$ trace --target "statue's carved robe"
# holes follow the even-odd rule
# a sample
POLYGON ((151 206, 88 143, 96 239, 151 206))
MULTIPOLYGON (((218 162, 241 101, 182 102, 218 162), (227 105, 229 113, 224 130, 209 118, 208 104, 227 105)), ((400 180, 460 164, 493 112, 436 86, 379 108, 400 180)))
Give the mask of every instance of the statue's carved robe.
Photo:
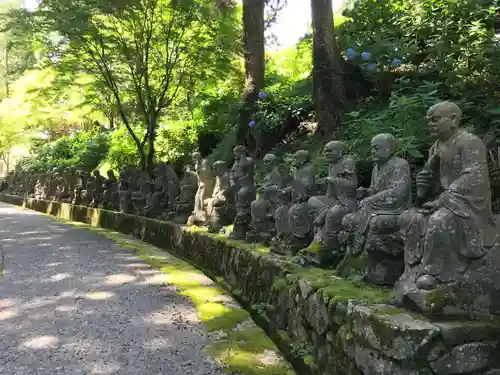
POLYGON ((445 142, 438 141, 430 148, 429 161, 421 174, 431 183, 440 188, 442 192, 439 196, 440 208, 431 215, 425 216, 419 213, 407 212, 402 222, 406 224, 405 258, 408 265, 416 264, 420 259, 423 274, 430 274, 443 283, 454 281, 466 269, 469 259, 478 258, 484 255, 485 247, 490 246, 494 239, 495 225, 491 205, 491 194, 487 164, 487 156, 485 144, 478 137, 460 129, 451 139, 445 142))
POLYGON ((371 194, 359 211, 354 214, 357 218, 356 223, 357 229, 361 234, 365 234, 370 225, 377 227, 384 226, 396 227, 397 223, 397 218, 411 205, 411 176, 410 167, 407 161, 399 157, 393 156, 383 166, 375 165, 372 172, 371 183, 370 188, 371 194))

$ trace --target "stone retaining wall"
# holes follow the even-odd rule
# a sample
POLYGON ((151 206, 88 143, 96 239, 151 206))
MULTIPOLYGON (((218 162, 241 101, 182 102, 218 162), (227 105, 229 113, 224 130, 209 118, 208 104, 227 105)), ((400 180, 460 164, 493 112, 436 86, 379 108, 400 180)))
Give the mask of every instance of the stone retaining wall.
POLYGON ((343 375, 459 375, 500 375, 500 324, 495 321, 484 322, 460 321, 433 322, 423 317, 389 305, 390 291, 337 277, 333 271, 299 267, 286 258, 269 253, 268 249, 235 241, 229 241, 225 237, 183 227, 163 221, 92 208, 5 195, 0 195, 0 200, 72 221, 77 221, 132 235, 161 248, 174 251, 212 276, 221 277, 231 290, 254 315, 258 323, 267 328, 270 335, 295 364, 301 363, 300 374, 343 375))

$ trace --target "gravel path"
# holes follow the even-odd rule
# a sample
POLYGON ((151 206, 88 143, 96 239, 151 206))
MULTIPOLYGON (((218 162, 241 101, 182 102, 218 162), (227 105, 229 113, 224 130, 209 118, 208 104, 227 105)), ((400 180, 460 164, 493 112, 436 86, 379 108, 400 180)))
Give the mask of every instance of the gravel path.
POLYGON ((36 213, 0 203, 0 241, 5 253, 4 279, 0 281, 0 375, 78 375, 85 374, 126 375, 227 375, 218 365, 204 355, 202 350, 207 342, 206 331, 196 316, 195 309, 189 301, 175 293, 174 288, 164 284, 161 273, 151 269, 129 250, 122 249, 113 241, 90 231, 76 228, 36 213))

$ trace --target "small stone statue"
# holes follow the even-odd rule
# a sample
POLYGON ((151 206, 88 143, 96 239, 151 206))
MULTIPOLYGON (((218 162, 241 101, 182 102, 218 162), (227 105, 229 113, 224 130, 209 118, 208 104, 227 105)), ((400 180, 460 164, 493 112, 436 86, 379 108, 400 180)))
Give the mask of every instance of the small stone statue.
POLYGON ((275 234, 275 228, 274 215, 277 207, 276 203, 277 185, 268 185, 260 188, 258 199, 253 201, 251 204, 251 215, 252 219, 251 224, 251 230, 246 235, 246 241, 250 243, 261 243, 267 246, 275 234))
POLYGON ((132 193, 131 197, 135 215, 140 216, 145 216, 145 209, 147 205, 149 197, 152 193, 152 182, 145 180, 140 181, 140 189, 132 193))
POLYGON ((153 192, 151 195, 151 198, 145 208, 145 217, 157 218, 159 219, 163 218, 164 212, 167 208, 167 196, 163 189, 165 176, 162 175, 163 170, 160 166, 156 166, 153 172, 154 177, 152 186, 153 192))
POLYGON ((350 272, 349 267, 354 264, 359 268, 367 282, 379 285, 393 285, 403 272, 404 268, 403 251, 403 244, 399 234, 399 226, 398 221, 401 214, 411 206, 411 178, 410 167, 407 161, 394 155, 397 144, 396 138, 390 134, 380 134, 371 139, 372 157, 375 163, 372 173, 370 188, 358 188, 358 195, 364 198, 358 205, 358 211, 346 215, 343 220, 345 236, 346 259, 338 266, 341 273, 350 272), (353 261, 354 257, 358 261, 353 261))
POLYGON ((103 176, 101 175, 99 170, 94 170, 93 173, 93 178, 94 184, 92 192, 92 198, 93 198, 90 204, 91 207, 95 207, 95 208, 99 207, 100 204, 102 200, 103 187, 104 183, 105 180, 103 176))
POLYGON ((206 214, 205 210, 206 204, 206 200, 212 198, 214 187, 214 177, 212 169, 207 160, 202 158, 200 152, 195 152, 193 155, 193 159, 198 180, 198 188, 195 197, 194 211, 188 221, 189 225, 203 226, 206 222, 206 214))
POLYGON ((418 207, 407 211, 400 217, 400 225, 404 234, 405 272, 395 285, 394 296, 396 302, 432 315, 461 315, 470 317, 500 314, 498 299, 500 292, 500 244, 493 241, 498 233, 492 212, 486 148, 481 139, 459 127, 462 111, 454 102, 441 102, 431 107, 427 114, 431 134, 438 139, 430 149, 428 162, 417 176, 418 207))
POLYGON ((94 182, 94 177, 89 174, 88 172, 84 172, 83 180, 85 181, 85 188, 86 189, 82 190, 81 197, 81 204, 85 206, 89 206, 93 200, 94 182))
POLYGON ((329 164, 327 183, 326 195, 313 197, 308 201, 311 212, 314 217, 314 240, 312 245, 301 253, 307 262, 323 266, 334 266, 344 257, 339 241, 339 235, 342 230, 342 220, 345 215, 355 210, 357 202, 357 187, 358 183, 354 158, 347 154, 347 147, 345 143, 340 141, 332 141, 326 144, 322 153, 329 164))
POLYGON ((285 255, 295 255, 297 251, 309 245, 311 241, 311 226, 312 222, 309 208, 307 203, 310 198, 316 191, 316 172, 314 167, 310 160, 309 153, 304 150, 300 150, 295 153, 293 163, 295 170, 291 186, 288 190, 289 197, 282 191, 278 196, 284 208, 289 206, 284 202, 290 201, 288 213, 286 214, 278 208, 275 212, 275 220, 281 228, 277 231, 277 235, 271 242, 271 249, 275 252, 285 255), (279 231, 284 229, 283 220, 288 220, 287 233, 279 231))
POLYGON ((124 213, 129 214, 133 213, 134 209, 133 208, 131 196, 132 192, 129 187, 128 182, 129 184, 129 174, 130 172, 128 168, 125 168, 120 171, 119 176, 120 178, 118 188, 119 204, 119 208, 120 212, 124 213))
POLYGON ((230 225, 234 221, 236 207, 234 194, 230 186, 230 178, 227 164, 223 161, 218 161, 213 164, 213 169, 216 180, 212 198, 207 202, 207 223, 209 232, 214 233, 218 233, 222 230, 224 226, 230 225))
POLYGON ((180 183, 180 193, 176 200, 174 212, 169 213, 168 218, 174 222, 180 224, 186 224, 194 208, 194 200, 198 187, 198 178, 196 173, 191 165, 186 165, 184 168, 184 172, 183 177, 180 183))
POLYGON ((230 185, 233 193, 236 197, 236 214, 233 225, 233 231, 230 233, 229 238, 239 240, 245 239, 251 222, 251 204, 255 199, 254 176, 254 166, 253 159, 247 155, 247 151, 245 147, 241 145, 236 145, 233 150, 234 162, 230 172, 230 185))
POLYGON ((283 178, 278 169, 279 166, 278 159, 274 154, 266 154, 263 159, 263 163, 265 171, 264 181, 262 185, 265 186, 273 186, 273 185, 277 187, 277 189, 281 189, 287 186, 286 183, 291 182, 291 178, 289 181, 284 181, 283 178))
POLYGON ((292 172, 288 166, 282 164, 278 166, 278 171, 283 182, 283 187, 276 192, 277 204, 277 208, 274 215, 275 227, 275 236, 271 240, 271 247, 275 249, 279 249, 281 244, 285 243, 290 231, 289 218, 289 214, 291 199, 291 192, 288 186, 293 180, 292 172))

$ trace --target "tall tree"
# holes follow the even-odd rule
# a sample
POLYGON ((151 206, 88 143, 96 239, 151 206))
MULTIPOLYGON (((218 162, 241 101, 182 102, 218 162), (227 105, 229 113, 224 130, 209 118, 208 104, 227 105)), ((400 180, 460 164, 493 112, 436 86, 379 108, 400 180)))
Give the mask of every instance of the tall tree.
POLYGON ((333 19, 332 0, 311 0, 313 35, 313 71, 314 101, 317 121, 318 123, 317 134, 322 137, 328 137, 332 135, 340 136, 341 132, 341 119, 345 101, 345 89, 343 79, 343 60, 340 53, 335 35, 335 31, 333 19))
POLYGON ((160 118, 175 100, 185 84, 193 79, 201 79, 229 58, 224 52, 225 38, 228 34, 227 25, 224 21, 224 12, 216 12, 211 0, 123 0, 115 3, 104 0, 44 0, 36 12, 19 14, 16 20, 25 25, 36 25, 38 35, 47 36, 44 41, 50 51, 46 62, 68 76, 82 72, 94 77, 97 85, 107 94, 111 94, 119 116, 137 146, 141 168, 151 171, 154 162, 156 131, 160 118), (139 133, 137 124, 141 125, 139 133), (57 39, 53 37, 55 31, 57 39))
POLYGON ((254 146, 248 136, 249 123, 252 121, 252 117, 255 112, 255 104, 258 99, 259 92, 264 87, 265 61, 265 38, 264 34, 265 28, 265 0, 243 0, 243 38, 245 73, 245 85, 243 93, 243 105, 240 113, 237 134, 237 143, 242 144, 246 144, 251 150, 254 146))

